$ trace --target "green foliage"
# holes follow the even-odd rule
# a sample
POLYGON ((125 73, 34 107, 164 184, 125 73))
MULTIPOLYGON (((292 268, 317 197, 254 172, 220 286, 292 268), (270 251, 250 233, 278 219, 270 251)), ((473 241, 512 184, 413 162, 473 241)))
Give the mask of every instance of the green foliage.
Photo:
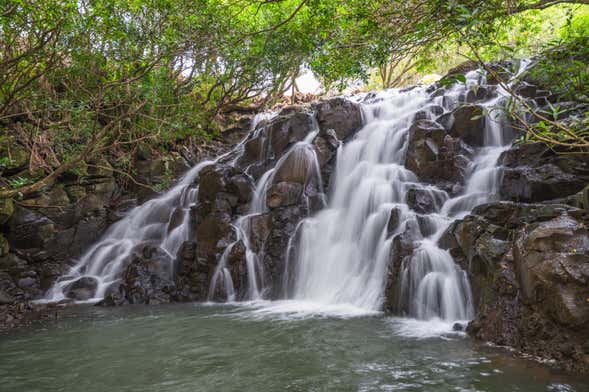
POLYGON ((190 139, 207 139, 219 133, 223 116, 244 105, 259 108, 271 105, 295 79, 302 66, 310 67, 326 87, 345 87, 352 81, 368 81, 376 68, 380 72, 384 87, 417 81, 419 76, 429 72, 442 73, 478 50, 484 60, 525 55, 559 35, 561 47, 553 49, 550 60, 538 68, 538 79, 549 83, 561 94, 580 99, 587 96, 587 41, 589 21, 587 8, 561 6, 540 10, 536 1, 475 1, 301 0, 36 0, 23 1, 9 0, 0 3, 0 127, 15 135, 20 145, 30 150, 32 163, 48 174, 68 161, 78 164, 94 155, 105 154, 128 172, 132 171, 134 153, 142 143, 155 150, 170 149, 190 139), (554 78, 558 74, 570 75, 569 79, 554 78))
POLYGON ((9 186, 14 189, 17 189, 31 183, 31 179, 24 177, 19 176, 12 178, 8 179, 9 186))
POLYGON ((553 45, 547 49, 539 59, 538 63, 530 72, 530 78, 537 84, 560 95, 562 99, 589 102, 589 53, 589 35, 584 37, 574 36, 567 36, 570 41, 561 41, 553 43, 553 45))

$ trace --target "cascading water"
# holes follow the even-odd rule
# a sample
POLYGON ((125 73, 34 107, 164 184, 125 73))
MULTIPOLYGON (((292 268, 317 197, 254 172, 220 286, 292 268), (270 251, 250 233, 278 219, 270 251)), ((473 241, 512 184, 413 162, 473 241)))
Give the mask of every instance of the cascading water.
MULTIPOLYGON (((253 229, 251 221, 256 217, 267 212, 268 208, 267 204, 268 192, 270 186, 282 168, 287 167, 296 172, 300 172, 304 183, 303 188, 307 187, 310 182, 314 182, 320 195, 324 195, 320 171, 315 151, 311 143, 319 130, 315 129, 306 136, 303 141, 295 143, 276 163, 276 164, 262 175, 256 184, 248 214, 240 217, 234 225, 236 240, 228 246, 222 255, 214 273, 209 290, 209 299, 213 299, 220 284, 223 288, 228 301, 234 301, 236 297, 234 286, 227 263, 229 255, 234 246, 241 242, 245 248, 245 258, 248 280, 248 290, 245 299, 256 300, 263 298, 264 284, 264 273, 261 261, 263 255, 253 250, 251 245, 250 236, 253 229)), ((313 128, 317 128, 316 123, 313 128)))
POLYGON ((196 198, 197 187, 193 187, 193 182, 202 168, 212 163, 212 161, 204 161, 195 166, 184 176, 180 182, 160 197, 150 200, 134 209, 123 219, 112 226, 103 236, 101 240, 90 248, 71 269, 67 275, 63 277, 51 288, 46 297, 49 301, 58 301, 64 298, 64 289, 81 277, 89 277, 97 280, 98 285, 94 297, 89 301, 97 301, 103 297, 107 288, 120 277, 128 258, 139 245, 149 243, 156 245, 166 253, 168 262, 164 267, 169 275, 173 276, 174 260, 179 249, 183 242, 189 239, 189 211, 196 198))
MULTIPOLYGON (((157 247, 163 251, 166 257, 162 258, 162 269, 167 272, 168 278, 173 279, 176 256, 183 242, 190 240, 190 208, 196 203, 198 187, 194 182, 203 168, 225 158, 230 158, 243 150, 243 141, 232 150, 213 161, 202 161, 188 171, 178 183, 160 196, 146 202, 130 211, 125 218, 112 225, 96 244, 91 247, 70 270, 67 274, 59 279, 47 293, 43 301, 59 301, 65 298, 65 289, 83 276, 97 281, 97 287, 93 297, 87 302, 96 302, 103 298, 108 287, 119 279, 127 264, 130 256, 138 247, 148 243, 157 247)), ((251 124, 254 129, 258 123, 272 117, 273 113, 264 113, 255 117, 251 124)))
MULTIPOLYGON (((341 147, 337 154, 336 175, 328 208, 302 223, 296 255, 296 276, 292 298, 328 304, 348 304, 365 309, 378 310, 382 307, 387 265, 391 256, 391 242, 395 235, 405 232, 410 234, 417 246, 410 257, 406 257, 401 265, 400 288, 398 293, 399 309, 409 316, 421 319, 465 320, 473 317, 473 307, 468 279, 465 272, 456 265, 448 252, 438 247, 438 239, 453 220, 468 214, 474 206, 496 199, 500 169, 496 164, 501 153, 509 148, 510 140, 504 136, 503 118, 487 113, 483 147, 475 152, 466 174, 466 183, 462 194, 451 199, 444 190, 419 183, 415 175, 403 166, 408 143, 408 133, 418 110, 426 118, 436 118, 429 103, 444 105, 446 110, 451 110, 457 106, 468 90, 485 82, 484 77, 478 70, 467 74, 466 85, 456 85, 445 95, 432 99, 423 87, 404 92, 394 91, 378 95, 374 102, 363 105, 366 123, 353 140, 341 147), (415 212, 406 204, 409 189, 427 193, 434 202, 437 212, 425 215, 415 212), (389 222, 394 213, 400 223, 394 231, 390 232, 389 222)), ((506 94, 501 88, 497 96, 482 104, 489 109, 501 104, 506 94)))
POLYGON ((269 155, 261 147, 259 161, 269 165, 255 177, 250 171, 260 170, 256 163, 241 167, 246 141, 256 139, 265 149, 274 142, 264 125, 256 126, 261 120, 273 117, 274 113, 257 116, 250 135, 231 152, 213 162, 202 162, 189 171, 179 183, 161 196, 131 211, 127 217, 111 227, 99 242, 89 249, 67 275, 59 280, 46 296, 53 301, 62 299, 68 285, 84 275, 98 280, 98 288, 92 300, 102 299, 108 286, 119 279, 129 256, 139 244, 150 242, 164 250, 167 255, 169 275, 173 276, 174 262, 177 252, 190 233, 189 210, 196 200, 198 189, 195 180, 203 167, 221 161, 240 168, 257 180, 248 212, 233 221, 235 238, 220 255, 209 286, 209 300, 260 300, 267 296, 263 246, 253 244, 252 235, 255 220, 269 213, 274 204, 272 189, 282 186, 300 186, 309 211, 321 211, 300 221, 285 250, 284 292, 291 305, 276 310, 298 311, 303 302, 320 311, 338 306, 363 311, 378 311, 382 309, 388 268, 396 250, 394 243, 396 237, 404 236, 411 241, 411 250, 400 262, 396 297, 399 313, 419 319, 465 320, 474 316, 469 283, 465 272, 455 264, 449 253, 438 246, 438 239, 451 223, 467 214, 477 205, 496 199, 501 170, 497 164, 499 156, 508 148, 512 137, 505 132, 504 120, 489 109, 502 104, 507 93, 499 86, 494 97, 478 104, 487 108, 482 146, 470 151, 463 190, 451 197, 447 191, 421 181, 405 165, 411 130, 417 118, 434 120, 464 103, 467 92, 486 82, 479 71, 468 72, 465 85, 456 85, 442 95, 434 97, 426 87, 387 91, 375 95, 358 97, 363 110, 364 126, 352 139, 339 144, 328 204, 324 199, 321 171, 313 141, 320 131, 315 119, 310 131, 290 144, 279 156, 269 155), (245 247, 246 287, 236 288, 229 263, 231 252, 237 245, 245 247), (433 206, 433 212, 418 211, 408 200, 416 194, 425 194, 433 206), (289 181, 283 182, 284 172, 289 172, 289 181))

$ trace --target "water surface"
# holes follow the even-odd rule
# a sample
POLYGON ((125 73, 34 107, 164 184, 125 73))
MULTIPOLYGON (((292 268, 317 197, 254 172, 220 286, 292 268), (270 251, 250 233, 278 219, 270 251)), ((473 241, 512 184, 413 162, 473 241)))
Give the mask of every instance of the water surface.
MULTIPOLYGON (((439 334, 435 325, 392 319, 377 315, 348 318, 308 316, 290 313, 277 313, 264 306, 211 306, 190 304, 155 307, 131 306, 115 309, 80 307, 60 312, 58 321, 42 323, 0 336, 0 390, 13 392, 56 391, 142 391, 404 391, 589 391, 589 383, 569 375, 560 374, 532 361, 513 358, 509 352, 482 346, 461 335, 439 334)), ((448 328, 441 323, 438 328, 448 328)))

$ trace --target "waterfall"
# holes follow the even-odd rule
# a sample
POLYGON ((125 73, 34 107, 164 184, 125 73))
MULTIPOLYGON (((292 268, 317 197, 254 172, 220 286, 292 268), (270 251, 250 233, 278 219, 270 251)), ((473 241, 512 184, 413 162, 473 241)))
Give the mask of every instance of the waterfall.
MULTIPOLYGON (((121 220, 112 225, 102 236, 100 240, 88 249, 71 269, 50 288, 41 302, 55 302, 65 298, 65 290, 74 282, 83 277, 94 279, 98 284, 93 297, 87 302, 97 302, 103 298, 108 287, 118 280, 126 267, 130 256, 140 245, 148 243, 158 247, 165 253, 163 269, 172 280, 174 273, 175 260, 182 243, 190 239, 190 209, 197 201, 198 187, 195 181, 203 168, 216 162, 240 154, 243 149, 244 139, 231 151, 212 161, 206 160, 197 164, 184 175, 177 184, 159 196, 133 209, 121 220)), ((274 113, 263 113, 256 116, 252 122, 252 128, 255 129, 258 123, 272 117, 274 113)), ((227 285, 227 292, 233 289, 227 285)))
POLYGON ((313 129, 302 141, 296 143, 286 151, 274 166, 265 172, 256 183, 248 214, 238 218, 233 226, 236 234, 236 240, 227 247, 220 259, 210 284, 208 296, 209 300, 214 299, 218 286, 223 286, 227 301, 236 301, 236 296, 233 288, 234 284, 227 264, 227 260, 233 247, 242 242, 245 248, 245 260, 247 269, 248 285, 248 291, 244 299, 257 300, 263 298, 264 288, 264 274, 262 261, 263 253, 254 251, 250 239, 250 234, 253 230, 251 220, 268 211, 267 201, 269 188, 282 168, 288 166, 297 172, 301 172, 304 179, 305 189, 309 182, 314 181, 320 193, 323 193, 322 181, 316 153, 311 144, 318 132, 317 125, 315 122, 313 129))
POLYGON ((327 208, 302 222, 296 254, 295 282, 292 298, 329 305, 346 304, 370 310, 378 310, 382 308, 387 266, 391 257, 391 242, 394 237, 403 232, 411 233, 416 246, 411 255, 402 261, 398 296, 399 306, 408 316, 420 319, 466 320, 472 318, 474 313, 469 282, 465 271, 455 264, 450 254, 437 245, 438 239, 453 221, 466 215, 477 205, 497 199, 498 186, 501 170, 497 163, 501 153, 510 147, 511 139, 504 133, 504 119, 491 109, 502 104, 506 94, 500 89, 497 96, 481 104, 486 110, 483 146, 475 150, 467 171, 464 192, 452 198, 444 191, 433 186, 419 183, 415 175, 404 166, 410 128, 418 112, 426 119, 437 118, 430 103, 442 105, 449 111, 461 104, 468 90, 485 83, 484 75, 478 70, 466 74, 466 84, 454 86, 443 96, 432 99, 422 86, 408 91, 392 91, 381 93, 364 105, 365 126, 338 151, 335 179, 327 208), (421 214, 412 210, 406 202, 409 189, 427 193, 434 202, 436 211, 430 214, 421 214), (390 234, 389 221, 394 213, 401 224, 390 234), (429 230, 421 230, 424 221, 429 230))
POLYGON ((182 243, 189 240, 190 227, 189 220, 190 208, 195 202, 198 189, 193 183, 201 170, 214 161, 203 161, 188 171, 178 183, 162 195, 146 202, 130 211, 126 217, 112 225, 97 243, 90 247, 66 275, 58 280, 46 295, 46 300, 57 301, 64 299, 64 289, 69 285, 81 277, 88 277, 97 280, 97 288, 93 298, 88 301, 94 302, 103 298, 108 287, 119 278, 126 265, 129 257, 137 247, 145 243, 150 243, 157 246, 164 251, 167 257, 164 268, 171 279, 174 273, 174 261, 182 243))
POLYGON ((256 180, 248 211, 233 220, 234 237, 217 258, 208 293, 209 300, 262 300, 267 298, 268 288, 264 268, 264 244, 254 243, 255 220, 271 218, 272 209, 280 205, 271 192, 281 186, 300 185, 309 215, 298 223, 284 251, 283 293, 290 302, 288 309, 296 309, 298 303, 316 310, 338 307, 354 311, 380 311, 383 307, 388 267, 400 251, 394 242, 403 237, 411 244, 411 250, 398 261, 397 308, 403 315, 422 320, 440 319, 445 321, 466 320, 473 317, 473 306, 467 274, 454 261, 449 253, 438 246, 438 240, 452 222, 465 216, 477 205, 498 199, 498 186, 501 174, 498 160, 502 152, 509 148, 513 136, 506 131, 505 120, 494 108, 505 103, 507 93, 500 85, 493 96, 479 103, 485 109, 482 145, 469 149, 462 188, 451 190, 422 182, 406 165, 411 133, 417 119, 436 120, 465 103, 468 93, 486 84, 485 75, 477 70, 466 74, 466 83, 454 85, 442 94, 432 94, 431 89, 423 86, 402 90, 393 90, 353 97, 361 106, 365 125, 348 140, 340 140, 331 177, 329 195, 325 197, 320 167, 314 142, 320 131, 316 118, 307 113, 313 122, 306 134, 288 142, 277 157, 267 152, 272 140, 263 121, 271 120, 277 113, 268 113, 256 116, 250 134, 230 152, 212 161, 201 162, 193 168, 170 190, 134 209, 123 219, 112 226, 48 292, 47 300, 62 300, 67 286, 81 277, 91 277, 99 283, 92 302, 101 299, 110 285, 121 277, 130 256, 141 244, 150 243, 162 249, 167 257, 162 262, 170 277, 174 276, 175 258, 183 242, 190 239, 189 210, 196 202, 198 191, 197 177, 203 168, 219 161, 237 167, 256 180), (235 246, 245 249, 244 263, 247 282, 234 282, 229 261, 235 246), (260 142, 258 162, 244 161, 246 142, 260 142), (424 195, 432 202, 431 211, 421 210, 409 201, 417 195, 424 195))

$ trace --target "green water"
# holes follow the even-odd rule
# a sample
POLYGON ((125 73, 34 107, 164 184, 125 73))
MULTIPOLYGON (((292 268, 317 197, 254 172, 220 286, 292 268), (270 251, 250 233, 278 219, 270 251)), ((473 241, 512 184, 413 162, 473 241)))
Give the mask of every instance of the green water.
POLYGON ((380 316, 369 316, 353 318, 316 317, 298 318, 283 314, 263 315, 254 309, 229 306, 177 305, 157 307, 126 307, 117 309, 75 308, 61 313, 58 320, 36 325, 0 336, 0 391, 58 391, 141 391, 497 391, 589 391, 589 380, 558 373, 536 362, 514 358, 509 352, 479 345, 461 335, 446 334, 430 337, 419 326, 380 316), (413 334, 422 338, 403 336, 413 334))

